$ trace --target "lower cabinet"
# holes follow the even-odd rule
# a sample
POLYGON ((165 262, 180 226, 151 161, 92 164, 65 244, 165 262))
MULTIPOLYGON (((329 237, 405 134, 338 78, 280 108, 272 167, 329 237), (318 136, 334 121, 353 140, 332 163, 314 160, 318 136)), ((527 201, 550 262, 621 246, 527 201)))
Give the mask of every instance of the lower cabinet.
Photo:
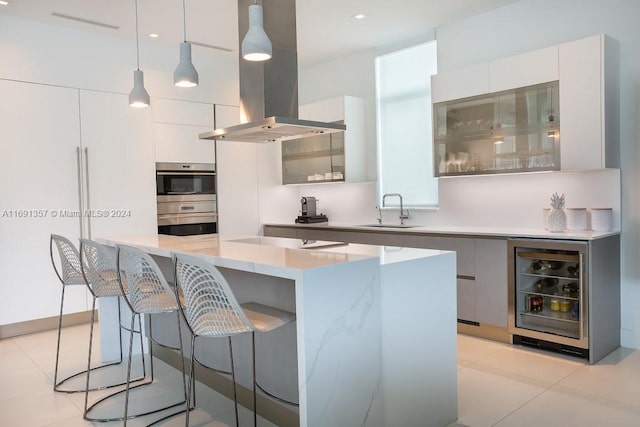
POLYGON ((460 322, 475 325, 490 325, 506 329, 508 316, 508 279, 507 240, 502 238, 482 238, 400 233, 376 232, 314 228, 303 228, 292 226, 265 225, 263 231, 265 236, 332 241, 390 246, 396 246, 455 251, 457 271, 457 315, 460 322))

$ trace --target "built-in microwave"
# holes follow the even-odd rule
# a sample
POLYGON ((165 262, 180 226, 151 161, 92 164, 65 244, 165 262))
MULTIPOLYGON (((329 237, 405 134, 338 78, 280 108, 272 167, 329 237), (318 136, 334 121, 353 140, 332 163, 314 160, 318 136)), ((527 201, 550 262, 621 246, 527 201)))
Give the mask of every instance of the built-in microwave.
POLYGON ((217 233, 217 208, 215 164, 189 163, 156 163, 157 210, 158 228, 158 234, 184 235, 217 233))

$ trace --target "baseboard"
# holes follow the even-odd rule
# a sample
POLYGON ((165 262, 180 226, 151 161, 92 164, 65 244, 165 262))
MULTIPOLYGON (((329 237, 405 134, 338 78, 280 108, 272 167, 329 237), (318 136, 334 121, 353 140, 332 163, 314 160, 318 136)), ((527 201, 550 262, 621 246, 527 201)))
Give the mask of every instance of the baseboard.
POLYGON ((504 328, 485 324, 473 325, 459 322, 457 325, 457 329, 458 333, 464 334, 501 342, 512 344, 512 335, 504 328))
MULTIPOLYGON (((0 325, 0 339, 9 338, 17 336, 41 332, 58 328, 58 316, 53 316, 51 317, 43 318, 3 325, 0 325)), ((91 310, 88 311, 73 313, 63 315, 63 327, 72 326, 87 323, 89 323, 91 319, 91 310)))
MULTIPOLYGON (((297 408, 289 408, 278 403, 265 396, 258 394, 257 399, 257 411, 260 416, 279 426, 288 427, 299 427, 299 416, 297 408)), ((197 381, 222 394, 233 400, 233 385, 231 379, 212 370, 204 368, 197 364, 195 365, 195 376, 197 381)), ((153 343, 153 356, 179 370, 181 370, 180 356, 178 352, 163 346, 153 343)), ((238 403, 246 408, 252 409, 253 401, 252 390, 237 384, 237 395, 238 403)), ((185 366, 188 366, 189 361, 185 358, 185 366)))

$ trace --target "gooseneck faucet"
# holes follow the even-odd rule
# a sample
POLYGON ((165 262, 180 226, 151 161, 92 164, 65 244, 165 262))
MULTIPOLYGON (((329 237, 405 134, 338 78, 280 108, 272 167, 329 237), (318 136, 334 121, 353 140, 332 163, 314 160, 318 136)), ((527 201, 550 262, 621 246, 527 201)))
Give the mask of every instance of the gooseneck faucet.
POLYGON ((400 193, 388 193, 383 195, 382 202, 382 207, 385 207, 385 199, 389 196, 398 197, 400 201, 400 212, 399 216, 401 224, 402 225, 404 225, 404 221, 409 218, 409 213, 407 209, 406 213, 403 208, 403 201, 402 197, 400 193))

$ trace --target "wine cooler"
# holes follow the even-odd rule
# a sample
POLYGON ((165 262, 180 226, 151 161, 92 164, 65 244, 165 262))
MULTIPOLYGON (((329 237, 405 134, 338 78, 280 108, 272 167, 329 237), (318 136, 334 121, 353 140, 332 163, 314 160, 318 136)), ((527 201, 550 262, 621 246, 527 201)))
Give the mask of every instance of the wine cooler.
POLYGON ((612 338, 593 337, 594 332, 603 333, 603 328, 598 324, 594 325, 593 318, 594 314, 610 324, 619 325, 619 260, 616 269, 615 257, 609 258, 619 252, 619 239, 615 235, 611 242, 606 239, 590 241, 573 241, 529 239, 509 240, 509 331, 513 337, 513 343, 531 346, 561 352, 588 359, 593 363, 602 355, 593 353, 594 343, 600 352, 610 351, 619 346, 620 330, 607 326, 606 334, 617 337, 617 343, 609 342, 612 338), (603 260, 602 256, 610 259, 612 268, 603 260), (593 263, 594 250, 599 258, 593 263), (616 241, 618 246, 618 252, 614 251, 616 241), (606 253, 608 246, 614 252, 606 253))

